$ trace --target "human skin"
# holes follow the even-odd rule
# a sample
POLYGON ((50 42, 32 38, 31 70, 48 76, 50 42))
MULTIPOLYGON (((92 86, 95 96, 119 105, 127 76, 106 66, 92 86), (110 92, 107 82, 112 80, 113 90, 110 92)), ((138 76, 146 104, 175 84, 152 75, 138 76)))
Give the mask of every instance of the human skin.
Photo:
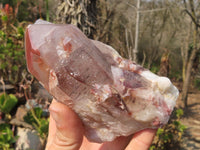
POLYGON ((54 100, 53 100, 51 105, 49 109, 50 111, 49 135, 46 147, 46 150, 148 150, 148 149, 151 144, 156 132, 156 130, 150 129, 146 129, 136 133, 135 134, 128 137, 119 137, 114 140, 115 141, 102 143, 101 144, 97 143, 93 143, 87 140, 87 139, 84 135, 84 128, 82 123, 76 113, 67 106, 54 100))

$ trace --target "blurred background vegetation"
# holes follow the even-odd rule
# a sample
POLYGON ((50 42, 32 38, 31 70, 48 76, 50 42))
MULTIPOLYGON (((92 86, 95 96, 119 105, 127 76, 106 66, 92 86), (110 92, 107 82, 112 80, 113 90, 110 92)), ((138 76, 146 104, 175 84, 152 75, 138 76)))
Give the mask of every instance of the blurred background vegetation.
MULTIPOLYGON (((181 93, 176 109, 173 114, 169 124, 158 130, 155 140, 150 148, 151 150, 168 149, 182 149, 184 139, 191 140, 194 149, 200 149, 200 139, 194 139, 200 136, 200 134, 192 136, 194 130, 200 133, 200 128, 194 128, 187 122, 196 121, 196 126, 200 126, 200 121, 196 114, 200 114, 199 108, 200 84, 200 67, 199 63, 200 59, 200 36, 199 31, 200 25, 199 21, 200 17, 200 0, 0 0, 0 150, 15 149, 20 140, 19 127, 37 131, 38 135, 42 140, 40 149, 44 149, 48 130, 48 108, 51 98, 45 90, 39 85, 37 80, 27 71, 26 66, 24 43, 24 33, 27 25, 33 23, 39 18, 56 23, 64 24, 69 23, 77 26, 90 38, 104 42, 112 46, 124 57, 135 61, 157 74, 164 76, 168 76, 179 89, 181 93), (193 130, 191 131, 185 126, 187 126, 193 130)), ((185 149, 189 149, 186 144, 185 149)))

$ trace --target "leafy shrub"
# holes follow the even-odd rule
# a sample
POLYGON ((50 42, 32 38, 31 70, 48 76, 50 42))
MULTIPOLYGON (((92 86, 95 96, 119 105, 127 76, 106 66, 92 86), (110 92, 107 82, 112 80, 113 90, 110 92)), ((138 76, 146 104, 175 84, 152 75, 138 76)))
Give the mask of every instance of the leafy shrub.
POLYGON ((171 149, 175 150, 175 149, 180 147, 180 142, 181 144, 182 137, 186 128, 187 127, 182 124, 181 125, 180 118, 183 114, 183 110, 181 109, 177 109, 175 112, 175 118, 172 118, 167 125, 166 125, 162 128, 160 128, 158 129, 152 145, 151 146, 149 150, 167 150, 171 149))
POLYGON ((200 78, 196 78, 194 81, 194 83, 195 87, 199 89, 200 91, 200 78))
POLYGON ((159 70, 159 67, 157 66, 152 66, 150 70, 152 72, 156 74, 159 70))
POLYGON ((43 117, 42 114, 43 112, 41 108, 37 107, 36 108, 32 108, 27 114, 24 118, 25 122, 26 122, 32 125, 38 132, 40 136, 40 137, 45 138, 47 137, 48 132, 48 128, 49 122, 48 118, 43 117))
POLYGON ((0 149, 3 150, 12 150, 12 149, 14 150, 13 145, 16 141, 18 137, 13 135, 13 133, 11 129, 10 130, 10 125, 6 124, 0 124, 0 149))
POLYGON ((18 99, 12 94, 8 94, 10 95, 3 93, 5 94, 0 95, 0 111, 7 114, 11 112, 10 111, 14 108, 18 101, 18 99))
POLYGON ((0 11, 0 73, 4 80, 8 81, 13 84, 15 84, 22 80, 20 79, 22 78, 21 74, 25 69, 26 64, 25 66, 24 48, 24 44, 23 39, 24 41, 24 32, 23 23, 18 23, 14 17, 13 8, 7 4, 6 4, 4 8, 0 11))
POLYGON ((180 71, 175 70, 171 70, 170 73, 170 77, 171 79, 175 79, 177 81, 182 81, 182 72, 180 71))

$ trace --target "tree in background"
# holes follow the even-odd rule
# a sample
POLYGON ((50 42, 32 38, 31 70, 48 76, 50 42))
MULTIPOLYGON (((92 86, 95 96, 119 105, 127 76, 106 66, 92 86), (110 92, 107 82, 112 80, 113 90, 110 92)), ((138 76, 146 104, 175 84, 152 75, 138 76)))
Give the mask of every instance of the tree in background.
POLYGON ((199 40, 199 30, 200 26, 197 14, 199 13, 198 10, 199 5, 198 4, 196 5, 197 2, 193 0, 189 0, 187 3, 185 0, 183 0, 185 7, 185 12, 188 14, 192 21, 192 34, 193 32, 192 41, 193 39, 192 44, 189 50, 191 50, 186 53, 186 58, 187 58, 185 63, 183 75, 183 82, 182 95, 182 99, 184 103, 184 104, 187 108, 187 102, 189 86, 192 73, 192 69, 195 62, 195 60, 196 56, 200 50, 200 47, 198 42, 199 40))
POLYGON ((58 23, 64 23, 73 24, 80 28, 88 37, 93 38, 94 33, 95 33, 96 15, 97 11, 96 6, 96 0, 59 0, 58 3, 58 5, 56 13, 56 17, 55 21, 58 23))

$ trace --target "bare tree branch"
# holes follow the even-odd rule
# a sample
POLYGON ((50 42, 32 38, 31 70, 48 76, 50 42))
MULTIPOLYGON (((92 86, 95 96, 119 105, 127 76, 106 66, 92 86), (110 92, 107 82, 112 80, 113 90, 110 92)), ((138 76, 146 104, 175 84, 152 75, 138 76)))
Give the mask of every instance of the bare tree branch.
POLYGON ((168 9, 166 8, 160 8, 156 9, 148 10, 144 10, 138 11, 141 13, 145 13, 158 11, 162 11, 168 9))
POLYGON ((127 4, 136 10, 137 10, 137 7, 133 4, 131 4, 127 2, 127 4))
POLYGON ((200 27, 200 25, 191 13, 186 9, 184 11, 189 15, 194 23, 197 27, 200 27))

